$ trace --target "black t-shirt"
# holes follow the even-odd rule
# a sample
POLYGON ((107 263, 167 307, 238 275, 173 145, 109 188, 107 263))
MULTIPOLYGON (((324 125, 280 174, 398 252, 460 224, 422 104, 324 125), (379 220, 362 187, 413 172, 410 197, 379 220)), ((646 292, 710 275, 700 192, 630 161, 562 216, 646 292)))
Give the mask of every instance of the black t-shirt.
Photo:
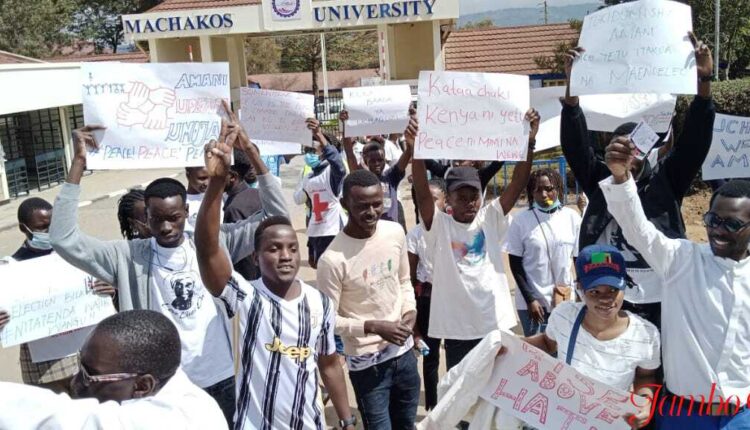
POLYGON ((30 247, 26 242, 10 257, 17 261, 22 261, 26 260, 40 257, 50 255, 53 251, 52 249, 46 250, 40 250, 30 247))

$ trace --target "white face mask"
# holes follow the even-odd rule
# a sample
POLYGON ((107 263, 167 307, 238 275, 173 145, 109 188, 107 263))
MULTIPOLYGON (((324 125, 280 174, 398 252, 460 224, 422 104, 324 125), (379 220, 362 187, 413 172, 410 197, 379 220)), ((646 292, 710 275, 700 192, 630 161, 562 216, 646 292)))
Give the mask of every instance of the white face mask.
POLYGON ((48 250, 52 249, 50 237, 48 232, 42 232, 32 231, 28 226, 24 225, 24 226, 29 233, 31 233, 32 237, 28 242, 29 246, 35 249, 40 250, 48 250))

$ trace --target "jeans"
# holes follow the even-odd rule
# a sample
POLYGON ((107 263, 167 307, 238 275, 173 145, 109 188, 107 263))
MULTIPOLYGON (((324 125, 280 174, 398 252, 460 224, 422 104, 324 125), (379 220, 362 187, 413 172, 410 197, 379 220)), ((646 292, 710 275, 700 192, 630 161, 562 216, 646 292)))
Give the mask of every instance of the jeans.
POLYGON ((423 382, 425 393, 425 410, 431 410, 437 405, 437 389, 439 377, 438 373, 440 358, 440 347, 441 339, 431 337, 427 336, 429 325, 430 296, 416 297, 417 317, 416 324, 425 342, 430 350, 429 354, 423 357, 422 370, 423 368, 423 382))
POLYGON ((540 324, 533 320, 528 310, 520 310, 519 308, 518 313, 519 319, 523 328, 524 336, 529 337, 546 331, 547 323, 550 315, 551 314, 545 311, 544 319, 544 323, 540 324))
POLYGON ((233 376, 203 389, 218 403, 218 404, 227 422, 229 429, 233 428, 233 422, 236 405, 235 382, 234 376, 233 376))
POLYGON ((480 343, 482 339, 464 340, 445 339, 446 361, 447 370, 449 370, 460 362, 474 347, 480 343))
POLYGON ((412 351, 408 351, 400 356, 368 368, 357 371, 349 371, 350 378, 356 397, 358 408, 362 416, 363 425, 366 430, 414 430, 420 393, 420 379, 417 367, 417 359, 412 351))
MULTIPOLYGON (((679 414, 661 416, 658 412, 658 408, 655 413, 656 427, 659 430, 750 430, 750 410, 746 407, 740 410, 736 415, 722 416, 712 416, 698 415, 693 408, 693 414, 688 416, 688 407, 684 405, 679 414)), ((668 413, 668 407, 665 406, 664 414, 668 413)))

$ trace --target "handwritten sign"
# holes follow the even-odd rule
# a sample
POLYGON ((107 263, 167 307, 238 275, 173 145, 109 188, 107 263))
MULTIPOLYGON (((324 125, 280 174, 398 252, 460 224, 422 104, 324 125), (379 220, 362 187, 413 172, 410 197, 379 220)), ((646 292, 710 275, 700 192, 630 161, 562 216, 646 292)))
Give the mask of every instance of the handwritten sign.
POLYGON ((716 114, 714 123, 713 138, 710 150, 702 166, 703 178, 705 180, 732 178, 745 178, 750 177, 750 118, 733 116, 724 114, 716 114))
POLYGON ((111 299, 91 293, 91 286, 95 280, 90 276, 67 263, 56 254, 0 266, 0 277, 3 281, 4 288, 0 288, 0 307, 10 313, 10 321, 0 333, 0 345, 7 347, 47 337, 92 325, 115 313, 111 299))
POLYGON ((343 95, 344 105, 349 115, 349 119, 346 123, 345 132, 345 137, 351 137, 382 134, 403 133, 409 121, 408 112, 411 101, 411 91, 409 85, 394 85, 392 86, 381 86, 350 88, 343 88, 343 95))
POLYGON ((173 63, 165 64, 83 63, 81 68, 84 120, 87 125, 98 124, 108 128, 94 134, 100 146, 98 151, 88 153, 87 166, 92 169, 133 169, 202 166, 204 162, 203 149, 205 144, 218 137, 220 130, 220 115, 223 111, 221 99, 230 100, 228 64, 224 63, 173 63))
POLYGON ((674 113, 677 97, 670 94, 642 94, 613 94, 589 95, 580 97, 580 103, 586 117, 587 124, 590 130, 605 131, 613 131, 620 125, 627 122, 637 122, 642 120, 657 133, 667 133, 674 113))
POLYGON ((529 106, 529 81, 527 76, 495 74, 423 71, 419 75, 418 104, 418 115, 420 128, 416 141, 415 158, 420 159, 512 160, 517 161, 526 160, 529 129, 529 124, 524 118, 529 106))
POLYGON ((28 345, 32 361, 36 363, 64 358, 79 352, 89 335, 94 330, 94 325, 63 333, 29 342, 28 345))
POLYGON ((491 379, 479 395, 505 412, 510 414, 541 430, 560 430, 572 428, 623 430, 631 429, 622 416, 627 413, 637 413, 633 400, 639 405, 645 404, 646 400, 638 397, 631 399, 631 394, 612 388, 590 378, 523 341, 512 336, 503 336, 503 345, 509 350, 496 360, 491 379))
POLYGON ((694 51, 687 34, 692 28, 691 8, 679 2, 660 0, 639 0, 605 8, 585 17, 579 43, 586 51, 573 66, 571 78, 571 93, 575 95, 594 94, 652 93, 697 94, 697 75, 694 51))
POLYGON ((629 135, 630 139, 636 147, 637 151, 636 157, 641 160, 646 157, 646 156, 653 147, 659 140, 659 136, 648 125, 645 121, 641 120, 629 135))
POLYGON ((258 145, 261 155, 273 155, 298 154, 302 151, 300 145, 311 146, 312 136, 304 121, 308 118, 314 117, 314 96, 306 94, 253 88, 241 88, 241 123, 254 143, 258 145))

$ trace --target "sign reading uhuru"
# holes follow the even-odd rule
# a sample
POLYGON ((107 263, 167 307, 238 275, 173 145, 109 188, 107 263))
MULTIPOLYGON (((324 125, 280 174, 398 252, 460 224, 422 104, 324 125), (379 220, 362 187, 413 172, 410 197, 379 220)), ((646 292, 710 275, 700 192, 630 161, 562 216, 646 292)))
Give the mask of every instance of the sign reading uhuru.
POLYGON ((499 74, 424 71, 420 73, 418 94, 419 98, 418 113, 420 128, 416 141, 415 159, 450 159, 522 161, 526 159, 529 129, 528 122, 523 119, 529 107, 529 81, 527 76, 499 74))

